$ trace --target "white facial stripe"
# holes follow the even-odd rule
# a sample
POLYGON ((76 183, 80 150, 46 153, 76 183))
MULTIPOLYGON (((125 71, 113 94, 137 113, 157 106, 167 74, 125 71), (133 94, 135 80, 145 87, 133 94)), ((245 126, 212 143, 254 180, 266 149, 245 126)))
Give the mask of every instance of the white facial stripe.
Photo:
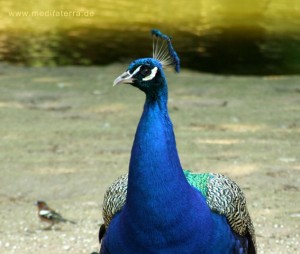
POLYGON ((155 76, 158 70, 158 69, 159 68, 155 67, 151 70, 151 74, 141 80, 145 81, 152 80, 155 76))
POLYGON ((142 65, 138 67, 137 67, 133 73, 129 75, 131 76, 130 77, 134 76, 135 74, 139 72, 139 71, 142 66, 142 65))

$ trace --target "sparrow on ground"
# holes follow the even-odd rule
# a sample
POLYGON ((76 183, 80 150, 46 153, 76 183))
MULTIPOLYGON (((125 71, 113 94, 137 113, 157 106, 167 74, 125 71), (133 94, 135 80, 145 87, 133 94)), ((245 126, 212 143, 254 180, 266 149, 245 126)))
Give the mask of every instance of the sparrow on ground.
POLYGON ((50 228, 54 225, 61 222, 68 222, 73 224, 77 223, 76 222, 63 218, 62 215, 61 215, 54 210, 49 207, 46 202, 42 201, 38 201, 37 200, 36 205, 38 209, 38 215, 41 220, 41 221, 46 222, 50 224, 50 228))

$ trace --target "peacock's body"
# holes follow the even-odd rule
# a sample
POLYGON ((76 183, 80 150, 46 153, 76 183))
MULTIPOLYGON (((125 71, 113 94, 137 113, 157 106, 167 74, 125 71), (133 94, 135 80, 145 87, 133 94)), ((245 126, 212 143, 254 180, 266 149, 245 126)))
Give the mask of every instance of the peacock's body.
POLYGON ((103 237, 100 254, 144 254, 159 253, 166 254, 235 253, 239 254, 256 253, 254 230, 246 205, 245 198, 239 187, 232 181, 224 176, 217 174, 195 174, 183 170, 178 156, 173 128, 167 109, 168 89, 162 66, 175 64, 175 70, 179 72, 179 59, 171 44, 170 38, 153 29, 154 41, 154 57, 139 59, 131 63, 127 71, 115 80, 114 84, 129 83, 145 92, 146 100, 141 118, 136 133, 132 149, 128 175, 122 176, 111 185, 105 194, 103 212, 105 226, 101 227, 100 238, 103 237), (157 47, 157 43, 160 39, 166 43, 166 47, 157 47))

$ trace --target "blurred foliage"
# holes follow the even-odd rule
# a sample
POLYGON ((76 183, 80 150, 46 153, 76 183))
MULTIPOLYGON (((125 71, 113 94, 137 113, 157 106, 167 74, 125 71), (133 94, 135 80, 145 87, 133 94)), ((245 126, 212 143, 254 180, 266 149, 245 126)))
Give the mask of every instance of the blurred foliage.
POLYGON ((160 29, 174 37, 174 43, 185 67, 220 73, 260 74, 273 73, 300 73, 300 0, 247 0, 243 1, 233 0, 195 0, 187 2, 182 0, 173 1, 157 0, 148 1, 142 0, 138 2, 131 0, 114 1, 104 0, 99 1, 87 0, 47 0, 43 1, 35 0, 30 0, 26 2, 15 0, 11 2, 0 0, 1 7, 0 12, 0 60, 34 66, 51 65, 79 65, 104 64, 128 58, 150 56, 152 43, 149 34, 149 30, 154 27, 160 29))

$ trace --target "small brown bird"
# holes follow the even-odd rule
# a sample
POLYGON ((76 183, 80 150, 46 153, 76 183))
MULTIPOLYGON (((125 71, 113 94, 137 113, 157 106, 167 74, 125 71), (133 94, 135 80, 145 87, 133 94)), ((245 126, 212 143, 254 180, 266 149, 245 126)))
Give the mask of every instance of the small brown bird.
POLYGON ((36 205, 38 209, 38 215, 41 220, 50 224, 50 228, 54 225, 61 222, 68 222, 73 224, 77 223, 76 222, 63 218, 62 215, 61 215, 54 210, 49 207, 46 202, 42 201, 38 201, 37 200, 36 205))

